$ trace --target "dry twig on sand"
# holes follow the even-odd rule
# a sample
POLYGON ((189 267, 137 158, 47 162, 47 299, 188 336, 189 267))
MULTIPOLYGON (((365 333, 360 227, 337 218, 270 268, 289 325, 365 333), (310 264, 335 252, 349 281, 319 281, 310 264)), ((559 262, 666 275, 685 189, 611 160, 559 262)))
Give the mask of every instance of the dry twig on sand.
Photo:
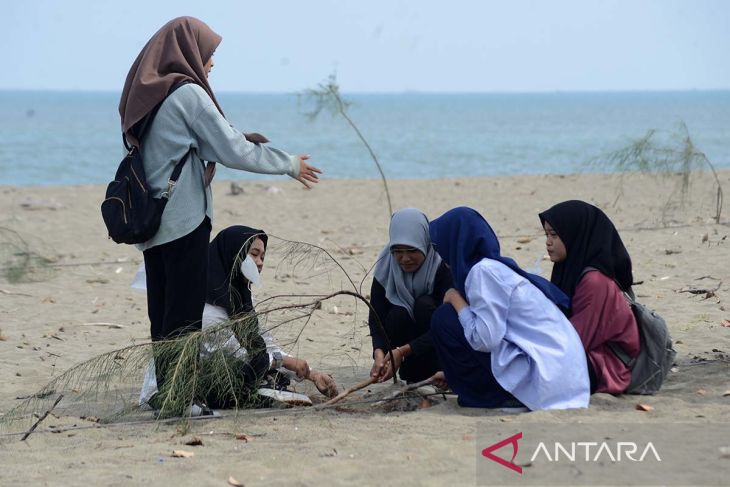
POLYGON ((63 398, 63 394, 60 394, 56 400, 53 404, 31 427, 23 436, 20 441, 26 440, 29 436, 36 428, 51 412, 63 398))
POLYGON ((377 379, 374 377, 369 377, 368 379, 353 386, 347 389, 333 398, 326 402, 321 405, 320 407, 330 406, 340 401, 349 395, 368 386, 373 384, 377 379))

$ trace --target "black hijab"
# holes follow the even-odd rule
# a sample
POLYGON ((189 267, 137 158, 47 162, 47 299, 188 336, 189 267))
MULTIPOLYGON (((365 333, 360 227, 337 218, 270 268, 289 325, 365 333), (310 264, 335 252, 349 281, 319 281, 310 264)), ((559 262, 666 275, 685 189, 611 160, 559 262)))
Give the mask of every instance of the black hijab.
POLYGON ((251 245, 256 237, 260 238, 266 249, 268 238, 264 231, 244 226, 231 226, 219 232, 209 245, 208 260, 208 273, 206 302, 224 308, 230 316, 253 311, 253 304, 248 280, 241 274, 240 265, 247 255, 251 245))
POLYGON ((615 280, 623 291, 629 291, 633 282, 631 259, 614 225, 602 210, 586 202, 575 200, 570 200, 558 204, 539 214, 541 224, 548 222, 558 235, 566 247, 567 255, 565 260, 554 265, 551 277, 551 281, 572 297, 585 268, 592 267, 597 269, 607 276, 615 280))

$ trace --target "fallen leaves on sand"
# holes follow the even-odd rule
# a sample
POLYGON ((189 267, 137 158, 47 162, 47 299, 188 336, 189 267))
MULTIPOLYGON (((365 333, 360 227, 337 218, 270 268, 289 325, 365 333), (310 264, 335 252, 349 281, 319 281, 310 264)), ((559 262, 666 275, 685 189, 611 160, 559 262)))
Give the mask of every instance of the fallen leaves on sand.
POLYGON ((85 420, 91 422, 99 423, 100 420, 101 419, 95 416, 81 416, 80 419, 85 420))
POLYGON ((194 453, 189 451, 181 450, 173 450, 171 456, 171 457, 176 458, 186 458, 193 457, 194 453))
POLYGON ((244 487, 244 485, 233 477, 231 476, 229 476, 228 480, 228 484, 234 487, 244 487))
POLYGON ((654 410, 654 407, 650 405, 640 403, 636 405, 636 409, 640 411, 644 411, 646 412, 654 410))
POLYGON ((191 446, 203 446, 203 442, 201 438, 196 436, 183 443, 186 445, 191 446))
POLYGON ((235 436, 236 439, 247 443, 249 440, 248 436, 246 434, 240 433, 236 433, 235 436))
POLYGON ((724 327, 730 327, 730 320, 724 320, 721 322, 721 326, 724 327))

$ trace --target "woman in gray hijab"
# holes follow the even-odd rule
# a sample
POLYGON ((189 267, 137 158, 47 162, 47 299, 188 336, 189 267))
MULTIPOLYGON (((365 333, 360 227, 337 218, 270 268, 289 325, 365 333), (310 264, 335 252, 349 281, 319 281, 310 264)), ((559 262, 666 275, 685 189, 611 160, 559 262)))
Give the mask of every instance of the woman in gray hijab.
POLYGON ((436 354, 431 337, 430 325, 432 312, 442 303, 445 292, 453 285, 451 272, 431 244, 428 219, 421 211, 413 208, 406 208, 396 212, 392 215, 389 231, 390 241, 381 252, 376 266, 371 291, 371 306, 369 321, 373 346, 373 365, 370 374, 380 382, 390 379, 397 370, 401 379, 408 382, 417 382, 428 378, 441 369, 436 354), (390 354, 385 353, 387 349, 386 340, 378 325, 378 319, 382 324, 391 345, 396 371, 391 368, 390 354))

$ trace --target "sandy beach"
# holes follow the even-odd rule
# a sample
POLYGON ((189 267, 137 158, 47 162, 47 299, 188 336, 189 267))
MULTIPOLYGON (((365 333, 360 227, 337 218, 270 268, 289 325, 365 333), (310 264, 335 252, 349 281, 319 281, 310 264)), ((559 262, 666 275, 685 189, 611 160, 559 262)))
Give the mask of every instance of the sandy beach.
MULTIPOLYGON (((472 206, 485 216, 500 238, 503 254, 549 278, 551 263, 547 259, 537 213, 565 199, 582 199, 600 206, 614 221, 632 257, 637 297, 667 319, 677 352, 676 365, 658 396, 593 396, 589 409, 511 414, 501 411, 461 409, 452 395, 423 410, 387 413, 363 406, 348 411, 346 399, 340 409, 305 408, 245 411, 214 419, 193 421, 184 433, 176 423, 124 422, 101 424, 80 418, 90 414, 64 399, 25 442, 10 434, 0 437, 0 485, 229 485, 229 476, 247 486, 298 485, 471 485, 486 481, 513 485, 512 472, 494 463, 494 476, 486 479, 478 468, 480 450, 522 428, 537 436, 561 431, 563 440, 588 423, 606 428, 621 424, 671 431, 675 422, 696 433, 677 432, 673 454, 698 461, 662 463, 657 485, 721 485, 730 466, 730 434, 724 437, 725 444, 703 443, 708 431, 730 431, 730 207, 726 207, 720 225, 714 221, 714 191, 706 175, 693 182, 687 202, 680 207, 678 195, 666 204, 679 179, 634 174, 616 175, 584 174, 399 181, 389 181, 394 208, 418 207, 433 219, 454 206, 472 206), (192 451, 192 458, 171 458, 172 450, 192 451), (184 444, 194 436, 202 438, 202 447, 184 444)), ((105 190, 102 186, 0 187, 1 235, 19 235, 35 251, 54 260, 52 266, 35 275, 35 282, 11 282, 0 275, 0 366, 4 372, 0 408, 3 414, 63 371, 95 355, 149 340, 145 295, 129 287, 142 256, 136 249, 109 241, 98 209, 105 190)), ((329 263, 327 275, 312 276, 312 267, 283 263, 286 244, 274 245, 263 274, 265 285, 255 298, 292 294, 314 294, 352 288, 347 276, 368 295, 371 277, 364 277, 387 239, 388 210, 382 185, 376 180, 326 180, 308 192, 292 180, 238 182, 244 193, 231 196, 229 181, 214 181, 215 215, 213 234, 232 223, 259 227, 276 237, 314 244, 328 251, 348 275, 329 263)), ((332 373, 341 389, 366 379, 372 361, 365 308, 347 296, 325 302, 305 327, 280 327, 277 337, 291 352, 308 360, 311 366, 332 373)), ((530 454, 522 450, 517 462, 522 464, 524 481, 548 485, 566 484, 564 475, 572 475, 576 485, 646 484, 607 461, 583 465, 578 479, 570 462, 530 461, 530 454)), ((730 192, 730 171, 721 171, 719 180, 730 192)), ((310 384, 297 387, 320 400, 310 384)))

